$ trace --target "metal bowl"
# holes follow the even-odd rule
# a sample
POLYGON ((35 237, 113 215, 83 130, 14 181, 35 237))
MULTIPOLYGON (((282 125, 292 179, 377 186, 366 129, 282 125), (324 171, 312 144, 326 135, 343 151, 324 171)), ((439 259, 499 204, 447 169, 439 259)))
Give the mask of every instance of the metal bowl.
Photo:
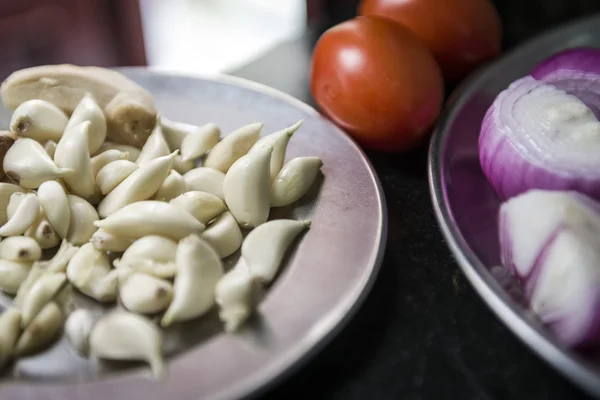
POLYGON ((431 142, 429 157, 429 179, 434 208, 440 227, 458 263, 479 294, 504 323, 524 342, 540 356, 568 378, 596 397, 600 397, 600 359, 594 356, 578 354, 562 346, 525 307, 520 287, 500 264, 497 228, 497 214, 500 203, 483 174, 479 163, 478 150, 478 139, 482 118, 495 97, 513 81, 529 73, 536 64, 545 58, 563 49, 582 46, 600 47, 600 15, 562 27, 536 38, 490 65, 465 82, 453 95, 446 110, 440 120, 431 142))

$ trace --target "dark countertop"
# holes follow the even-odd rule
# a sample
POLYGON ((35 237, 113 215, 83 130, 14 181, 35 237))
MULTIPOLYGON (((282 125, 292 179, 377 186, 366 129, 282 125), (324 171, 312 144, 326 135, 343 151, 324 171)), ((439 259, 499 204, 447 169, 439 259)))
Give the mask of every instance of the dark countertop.
MULTIPOLYGON (((337 337, 307 365, 265 396, 270 399, 290 398, 365 399, 563 399, 587 398, 577 389, 544 363, 517 339, 492 313, 474 291, 454 261, 438 229, 432 208, 426 175, 426 150, 421 149, 409 155, 368 154, 382 182, 389 212, 389 233, 386 253, 380 274, 370 294, 356 315, 337 337)), ((308 75, 311 50, 317 35, 308 33, 305 37, 279 46, 260 59, 233 73, 276 88, 314 105, 308 91, 308 75)), ((528 15, 544 13, 538 8, 553 1, 526 1, 525 12, 516 16, 513 30, 505 23, 507 47, 556 23, 562 10, 564 17, 587 15, 591 9, 600 10, 600 1, 572 1, 563 3, 564 7, 548 6, 546 19, 536 24, 534 18, 527 30, 524 25, 528 15)), ((504 5, 505 12, 515 12, 513 7, 504 5)))

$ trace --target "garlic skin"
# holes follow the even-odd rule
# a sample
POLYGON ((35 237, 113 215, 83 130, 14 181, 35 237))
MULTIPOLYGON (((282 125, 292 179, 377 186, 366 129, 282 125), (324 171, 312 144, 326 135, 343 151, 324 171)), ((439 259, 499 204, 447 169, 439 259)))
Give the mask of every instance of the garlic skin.
POLYGON ((87 356, 89 352, 89 337, 94 326, 95 322, 93 314, 89 311, 85 309, 77 309, 70 314, 66 320, 64 329, 65 335, 69 342, 76 352, 82 355, 87 356))
POLYGON ((259 281, 263 283, 268 283, 272 281, 278 271, 284 256, 290 246, 296 237, 303 231, 310 226, 310 221, 300 221, 285 219, 268 221, 261 225, 249 233, 243 242, 241 248, 241 257, 245 262, 252 276, 259 281))
POLYGON ((270 210, 270 167, 272 147, 265 147, 242 157, 233 164, 226 175, 223 184, 223 188, 226 205, 241 226, 245 228, 254 228, 267 221, 270 210))
POLYGON ((8 183, 0 182, 0 225, 4 224, 8 221, 7 210, 8 205, 10 201, 11 197, 14 193, 25 193, 26 189, 12 183, 8 183))
POLYGON ((312 185, 319 171, 323 164, 320 158, 316 157, 299 157, 291 160, 282 168, 272 184, 271 189, 271 206, 276 207, 286 206, 295 202, 305 195, 312 185))
POLYGON ((26 101, 19 105, 13 112, 9 126, 10 131, 17 134, 21 137, 33 139, 39 142, 44 142, 48 140, 59 141, 67 125, 68 119, 67 115, 60 109, 53 104, 43 100, 36 99, 26 101))
POLYGON ((0 336, 0 371, 13 359, 13 352, 20 334, 20 328, 21 314, 17 308, 8 308, 1 312, 0 317, 0 332, 3 332, 0 336))
POLYGON ((169 282, 146 274, 134 272, 126 268, 120 270, 119 283, 119 298, 124 307, 130 311, 140 314, 154 314, 165 310, 169 305, 173 296, 173 286, 169 282))
POLYGON ((94 177, 96 177, 99 171, 105 166, 109 163, 119 160, 127 160, 128 156, 128 152, 122 152, 115 149, 111 149, 101 153, 91 158, 92 170, 94 177))
POLYGON ((140 272, 160 278, 172 278, 175 274, 177 268, 175 263, 177 247, 177 242, 166 237, 155 235, 150 235, 142 237, 129 246, 120 259, 114 261, 114 267, 130 269, 135 272, 140 272))
POLYGON ((182 161, 181 156, 179 155, 175 157, 173 165, 173 169, 182 175, 196 168, 196 165, 194 161, 182 161))
POLYGON ((279 173, 284 165, 285 155, 288 143, 292 136, 300 127, 304 120, 300 120, 291 126, 270 134, 259 139, 254 146, 250 149, 249 153, 270 147, 274 147, 271 156, 270 171, 271 181, 273 181, 279 173))
POLYGON ((86 243, 75 253, 67 265, 66 274, 69 281, 76 288, 84 294, 100 302, 111 302, 116 299, 117 291, 117 281, 118 275, 111 268, 109 259, 107 255, 104 251, 97 250, 91 243, 86 243))
POLYGON ((97 155, 102 153, 108 150, 118 150, 124 153, 128 154, 127 161, 135 162, 139 156, 141 152, 138 148, 129 145, 111 142, 104 142, 96 152, 91 154, 97 155))
POLYGON ((99 228, 91 237, 90 241, 98 250, 116 252, 122 252, 126 251, 129 246, 133 243, 133 240, 125 237, 120 237, 105 231, 99 228))
POLYGON ((198 167, 187 172, 183 175, 186 185, 189 190, 206 192, 214 195, 224 200, 223 183, 226 175, 216 169, 202 167, 198 167))
POLYGON ((224 328, 226 332, 232 332, 237 331, 253 312, 256 306, 258 287, 254 279, 243 262, 239 262, 235 267, 221 278, 218 282, 215 289, 215 294, 216 302, 219 307, 219 317, 224 324, 224 328))
POLYGON ((141 201, 127 205, 105 219, 96 221, 95 226, 116 235, 126 236, 132 238, 140 238, 144 236, 155 235, 165 236, 177 240, 193 233, 198 233, 204 230, 204 225, 190 216, 187 212, 179 208, 168 203, 156 201, 141 201))
POLYGON ((82 98, 73 112, 64 130, 65 132, 86 121, 90 122, 88 147, 89 153, 92 154, 98 150, 105 140, 107 132, 107 122, 103 110, 96 102, 94 98, 90 93, 86 93, 82 98))
POLYGON ((140 166, 140 167, 157 158, 166 156, 170 154, 171 152, 167 143, 163 135, 160 125, 156 125, 154 129, 142 148, 140 153, 135 162, 140 166))
POLYGON ((204 167, 212 168, 220 171, 226 173, 234 162, 246 154, 259 138, 263 125, 262 123, 253 123, 242 127, 232 132, 223 138, 220 142, 215 145, 206 158, 204 163, 204 167))
POLYGON ((44 148, 50 158, 53 159, 54 157, 57 145, 57 142, 51 140, 44 142, 44 148))
POLYGON ((90 122, 86 121, 66 131, 57 146, 54 157, 55 164, 60 167, 72 169, 74 172, 64 177, 63 179, 70 191, 74 194, 85 198, 93 195, 95 191, 95 176, 93 172, 90 156, 88 150, 88 140, 90 128, 90 122))
POLYGON ((57 337, 62 325, 63 319, 63 315, 58 305, 54 302, 47 303, 22 333, 15 347, 15 354, 20 357, 26 356, 40 351, 51 343, 57 337))
POLYGON ((46 181, 40 185, 37 192, 38 200, 50 224, 54 229, 60 238, 66 238, 67 236, 70 224, 70 211, 68 199, 64 189, 57 181, 46 181))
POLYGON ((63 288, 67 281, 66 275, 60 271, 55 273, 46 273, 39 277, 32 286, 27 296, 24 300, 21 307, 22 316, 21 321, 21 328, 25 329, 33 320, 46 304, 52 300, 63 288))
POLYGON ((180 241, 177 247, 176 259, 177 271, 174 283, 174 293, 172 302, 161 320, 161 326, 166 327, 176 323, 196 318, 204 314, 212 308, 215 302, 215 286, 223 274, 223 266, 219 256, 211 246, 197 235, 190 235, 180 241))
POLYGON ((98 213, 100 217, 105 218, 127 205, 136 202, 149 199, 158 191, 164 181, 167 177, 172 166, 173 160, 179 150, 177 150, 169 155, 160 157, 150 160, 135 171, 114 189, 102 200, 98 206, 98 213))
POLYGON ((92 236, 97 229, 95 222, 99 220, 98 214, 93 206, 83 198, 73 195, 67 195, 67 197, 71 214, 70 220, 71 220, 67 236, 67 240, 74 245, 81 245, 89 241, 92 236))
POLYGON ((171 171, 163 183, 154 196, 154 199, 160 201, 169 201, 187 191, 187 187, 185 181, 181 175, 176 170, 171 170, 171 171))
POLYGON ((38 216, 39 212, 39 204, 36 194, 30 193, 23 196, 13 215, 9 219, 0 229, 0 236, 6 237, 11 236, 17 236, 22 234, 34 223, 38 216))
POLYGON ((221 133, 219 127, 213 123, 209 123, 200 127, 194 127, 195 129, 189 131, 183 140, 180 148, 181 152, 182 161, 187 161, 195 159, 204 155, 208 152, 219 142, 220 134, 221 133))
POLYGON ((27 278, 31 269, 32 263, 24 263, 0 259, 0 290, 9 294, 16 294, 18 291, 20 286, 27 278))
POLYGON ((163 341, 159 329, 147 319, 130 312, 116 311, 99 320, 93 328, 89 338, 90 354, 99 358, 115 360, 134 360, 148 362, 155 378, 162 379, 167 374, 162 353, 163 341))
POLYGON ((35 140, 27 138, 20 138, 12 145, 5 155, 3 163, 3 169, 8 177, 13 181, 25 188, 34 189, 40 186, 43 182, 67 176, 75 172, 70 168, 59 168, 50 157, 44 148, 35 140))
POLYGON ((0 243, 0 259, 19 262, 31 262, 38 261, 41 257, 41 249, 38 243, 32 238, 21 236, 14 236, 7 238, 0 243))
POLYGON ((169 202, 171 204, 180 208, 186 211, 199 221, 206 224, 222 213, 227 209, 222 200, 218 197, 210 193, 199 191, 188 191, 176 197, 169 202))
POLYGON ((241 247, 243 239, 242 233, 237 222, 233 216, 228 210, 216 218, 216 220, 209 225, 206 230, 201 233, 201 237, 209 243, 218 253, 221 258, 225 258, 234 253, 241 247))
POLYGON ((128 160, 118 160, 109 163, 99 170, 96 176, 96 183, 102 195, 106 195, 113 190, 128 177, 140 167, 133 162, 128 160))

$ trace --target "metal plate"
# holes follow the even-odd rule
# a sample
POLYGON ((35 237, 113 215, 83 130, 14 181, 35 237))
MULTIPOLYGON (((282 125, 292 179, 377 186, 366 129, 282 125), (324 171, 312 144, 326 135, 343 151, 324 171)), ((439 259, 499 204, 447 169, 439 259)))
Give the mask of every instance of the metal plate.
MULTIPOLYGON (((265 123, 264 133, 275 131, 303 119, 303 125, 290 141, 287 157, 316 155, 324 161, 323 176, 310 193, 292 207, 273 210, 271 217, 310 218, 313 223, 286 261, 284 269, 261 302, 258 315, 237 335, 224 334, 215 313, 194 321, 174 327, 166 332, 166 344, 169 354, 169 378, 163 382, 153 382, 147 367, 88 361, 76 355, 64 339, 40 355, 19 361, 13 369, 13 374, 1 380, 0 395, 1 400, 24 399, 41 399, 52 400, 75 399, 97 400, 134 398, 147 400, 212 399, 237 398, 251 394, 280 377, 314 353, 349 317, 367 293, 376 275, 381 260, 386 238, 387 220, 381 187, 372 167, 361 151, 345 134, 307 105, 274 90, 246 81, 229 77, 210 79, 173 75, 135 68, 121 70, 150 91, 155 97, 160 112, 173 119, 195 124, 215 122, 226 132, 253 121, 265 123)), ((1 126, 7 126, 9 114, 4 110, 0 117, 1 126)))
POLYGON ((517 49, 473 76, 453 95, 449 105, 441 118, 431 143, 429 158, 429 180, 435 212, 442 231, 461 268, 475 288, 492 309, 516 335, 548 362, 570 379, 590 393, 600 397, 600 363, 597 357, 575 353, 561 346, 525 307, 520 288, 500 264, 497 230, 497 216, 499 202, 483 174, 479 162, 477 144, 482 118, 498 93, 504 89, 514 80, 528 74, 539 61, 565 48, 583 46, 600 47, 600 17, 594 17, 563 27, 537 38, 517 49))

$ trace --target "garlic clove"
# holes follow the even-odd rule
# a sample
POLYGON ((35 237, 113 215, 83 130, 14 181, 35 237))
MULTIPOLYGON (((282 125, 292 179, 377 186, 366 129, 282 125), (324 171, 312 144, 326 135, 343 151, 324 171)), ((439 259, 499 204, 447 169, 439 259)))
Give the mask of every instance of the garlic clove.
POLYGON ((34 189, 46 181, 68 176, 75 172, 70 168, 59 168, 50 157, 44 148, 35 140, 27 138, 19 138, 11 147, 7 152, 4 158, 3 165, 3 169, 8 177, 13 181, 25 188, 34 189))
POLYGON ((240 225, 245 228, 254 228, 267 221, 270 209, 270 163, 273 147, 265 147, 242 157, 233 164, 226 175, 223 184, 223 188, 226 205, 240 225))
POLYGON ((287 146, 291 137, 299 128, 304 120, 300 120, 291 126, 263 137, 258 140, 254 146, 250 149, 249 153, 269 147, 273 147, 273 151, 271 155, 270 171, 271 181, 273 181, 281 170, 284 164, 285 157, 287 146))
POLYGON ((226 207, 223 201, 218 197, 210 193, 195 190, 183 193, 171 200, 170 204, 174 205, 186 211, 199 221, 206 224, 225 211, 226 207))
POLYGON ((0 182, 0 225, 2 225, 8 221, 7 210, 8 205, 10 201, 11 197, 14 193, 25 193, 27 190, 15 184, 0 182))
POLYGON ((277 273, 286 252, 296 237, 303 231, 310 226, 310 221, 301 221, 281 219, 266 222, 250 232, 242 243, 241 252, 241 257, 245 262, 252 276, 259 281, 265 283, 271 282, 277 273))
POLYGON ((154 200, 165 201, 169 201, 187 191, 187 187, 185 181, 181 175, 176 170, 171 170, 171 171, 163 183, 154 196, 154 200))
POLYGON ((274 207, 286 206, 295 202, 307 193, 314 181, 323 163, 319 157, 299 157, 291 160, 282 168, 272 184, 271 189, 271 205, 274 207))
POLYGON ((216 218, 216 220, 209 225, 206 230, 201 233, 201 237, 207 241, 218 253, 221 258, 224 258, 236 252, 241 246, 243 239, 242 233, 237 222, 231 213, 227 211, 216 218))
POLYGON ((26 279, 22 281, 18 288, 16 295, 13 301, 13 304, 18 307, 21 308, 31 289, 37 280, 42 276, 48 271, 47 267, 49 263, 48 261, 37 261, 32 264, 27 275, 26 279))
POLYGON ((11 217, 0 229, 0 236, 8 237, 9 236, 17 236, 23 234, 36 220, 39 214, 39 204, 36 194, 30 193, 22 197, 22 199, 11 217))
POLYGON ((176 269, 175 260, 176 256, 177 242, 166 237, 155 235, 151 235, 142 237, 129 246, 120 259, 114 261, 114 265, 118 268, 127 268, 133 271, 148 274, 160 278, 171 278, 175 275, 176 269))
POLYGON ((18 193, 13 193, 10 197, 8 204, 6 208, 6 214, 8 219, 12 218, 14 215, 17 209, 23 200, 27 193, 23 192, 16 192, 18 193))
POLYGON ((128 177, 140 167, 133 162, 128 160, 118 160, 109 163, 97 172, 99 173, 96 176, 96 183, 99 188, 102 195, 106 195, 113 190, 128 177))
POLYGON ((67 236, 69 242, 75 245, 81 245, 89 241, 93 234, 97 229, 94 223, 100 219, 95 208, 83 198, 73 195, 67 195, 67 197, 71 214, 70 220, 71 220, 67 236))
POLYGON ((46 181, 40 185, 37 192, 38 200, 45 213, 47 220, 54 229, 60 238, 66 238, 67 236, 70 224, 70 211, 68 199, 64 189, 57 181, 46 181))
POLYGON ((86 356, 89 352, 89 337, 93 328, 95 323, 95 319, 93 315, 90 311, 83 309, 77 309, 70 314, 66 320, 64 329, 66 338, 77 353, 86 356))
POLYGON ((21 314, 17 308, 8 308, 1 312, 0 317, 0 371, 12 360, 15 347, 20 334, 20 328, 21 314))
POLYGON ((71 128, 64 133, 56 148, 54 159, 57 166, 64 168, 72 169, 74 172, 64 177, 63 180, 68 187, 70 192, 81 197, 88 197, 94 194, 95 190, 95 176, 92 169, 91 159, 89 153, 88 146, 90 130, 90 121, 85 121, 71 128))
POLYGON ((16 294, 18 291, 20 286, 27 278, 31 269, 32 263, 18 262, 0 259, 0 290, 9 294, 16 294))
POLYGON ((114 149, 110 149, 112 150, 107 150, 91 158, 92 170, 94 177, 96 177, 99 171, 105 166, 110 163, 114 161, 121 160, 127 160, 128 156, 128 152, 124 152, 114 149))
POLYGON ((38 243, 32 238, 21 236, 14 236, 7 238, 0 243, 0 259, 19 262, 33 262, 39 260, 41 257, 41 249, 38 243))
POLYGON ((153 160, 157 158, 166 156, 170 154, 171 152, 168 145, 165 140, 160 125, 157 124, 149 137, 142 148, 140 153, 136 160, 136 164, 137 164, 141 167, 153 160))
POLYGON ((196 168, 196 166, 195 162, 191 160, 187 161, 182 161, 182 159, 180 155, 179 155, 175 157, 173 164, 173 169, 175 170, 182 175, 196 168))
POLYGON ((92 154, 98 150, 105 140, 107 132, 107 124, 104 112, 100 106, 96 102, 94 98, 90 93, 86 93, 82 98, 73 112, 64 130, 65 132, 85 121, 90 121, 88 149, 90 154, 92 154))
POLYGON ((158 190, 167 177, 172 166, 173 160, 178 151, 177 150, 169 155, 160 157, 150 160, 135 171, 122 182, 105 197, 100 203, 98 207, 98 214, 103 218, 107 217, 129 204, 151 198, 158 190))
MULTIPOLYGON (((16 135, 13 134, 7 131, 0 131, 0 165, 2 165, 5 156, 8 151, 12 146, 17 139, 16 135)), ((5 175, 4 170, 0 167, 0 180, 9 179, 5 175)))
POLYGON ((162 352, 162 336, 158 328, 147 319, 134 313, 122 311, 115 311, 99 320, 94 326, 89 337, 90 354, 99 358, 114 360, 146 361, 150 366, 156 379, 162 379, 166 373, 162 352))
POLYGON ((181 122, 173 121, 161 115, 157 117, 157 124, 160 125, 163 135, 170 149, 174 150, 182 148, 182 143, 186 136, 193 131, 198 128, 197 126, 181 122))
POLYGON ((66 272, 66 268, 68 264, 71 259, 79 249, 79 247, 72 244, 66 240, 63 240, 57 252, 51 260, 47 261, 46 267, 47 271, 52 272, 66 272))
POLYGON ((96 221, 95 226, 117 235, 126 236, 132 238, 139 238, 150 235, 156 235, 165 236, 177 240, 193 233, 199 233, 204 229, 204 225, 190 216, 187 212, 179 208, 168 203, 156 201, 141 201, 127 205, 105 219, 96 221))
POLYGON ((47 249, 52 248, 56 246, 60 243, 61 239, 54 229, 45 216, 38 220, 40 221, 33 224, 25 233, 25 235, 34 239, 39 245, 43 249, 47 249))
POLYGON ((62 290, 67 281, 66 275, 60 271, 55 273, 46 273, 39 277, 32 286, 27 296, 23 301, 21 308, 22 313, 21 326, 24 330, 28 326, 42 309, 49 302, 62 290))
POLYGON ((197 235, 190 235, 180 241, 177 247, 176 259, 177 271, 174 283, 174 293, 172 302, 161 320, 161 326, 166 327, 176 323, 196 318, 204 314, 212 308, 215 302, 215 286, 223 274, 223 266, 217 252, 204 240, 197 235))
POLYGON ((66 269, 66 274, 69 282, 82 293, 100 302, 111 302, 116 299, 117 291, 117 273, 111 269, 110 261, 106 253, 97 249, 90 243, 86 243, 75 253, 69 262, 66 269))
POLYGON ((124 307, 133 312, 140 314, 154 314, 165 310, 169 305, 173 296, 173 285, 167 281, 146 274, 133 272, 124 275, 119 278, 119 298, 124 307))
POLYGON ((91 237, 90 241, 98 250, 116 252, 122 252, 126 250, 134 242, 131 239, 124 237, 117 236, 111 233, 105 231, 99 228, 91 237))
POLYGON ((259 138, 263 125, 262 123, 253 123, 242 127, 232 132, 223 138, 220 142, 215 145, 206 158, 204 163, 204 167, 212 168, 220 171, 226 173, 233 163, 246 154, 259 138))
POLYGON ((257 300, 258 286, 256 282, 243 261, 241 261, 230 271, 221 278, 218 282, 215 289, 215 294, 216 302, 219 307, 219 317, 224 324, 225 332, 233 332, 238 330, 241 325, 245 322, 255 309, 257 300))
POLYGON ((129 145, 111 142, 104 142, 96 152, 91 154, 97 155, 102 153, 108 150, 117 150, 128 154, 127 161, 135 162, 139 156, 141 151, 137 148, 129 145))
POLYGON ((198 167, 187 172, 183 175, 186 185, 189 190, 206 192, 214 195, 224 200, 223 185, 225 174, 217 170, 210 168, 198 167))
POLYGON ((59 141, 67 125, 68 119, 67 115, 52 103, 42 100, 35 99, 26 101, 19 105, 15 110, 12 115, 10 123, 10 131, 22 137, 34 139, 39 142, 44 142, 48 140, 59 141))
POLYGON ((215 123, 209 123, 200 127, 193 127, 194 129, 189 132, 185 137, 181 145, 181 151, 182 161, 187 161, 195 159, 204 155, 208 152, 218 143, 220 136, 220 129, 215 123))
POLYGON ((44 148, 50 158, 53 159, 54 157, 57 145, 57 142, 51 140, 44 142, 44 148))
POLYGON ((23 332, 20 337, 15 347, 15 355, 21 357, 33 354, 40 351, 50 344, 57 337, 62 325, 63 319, 63 315, 58 305, 54 302, 50 302, 44 306, 23 332))

